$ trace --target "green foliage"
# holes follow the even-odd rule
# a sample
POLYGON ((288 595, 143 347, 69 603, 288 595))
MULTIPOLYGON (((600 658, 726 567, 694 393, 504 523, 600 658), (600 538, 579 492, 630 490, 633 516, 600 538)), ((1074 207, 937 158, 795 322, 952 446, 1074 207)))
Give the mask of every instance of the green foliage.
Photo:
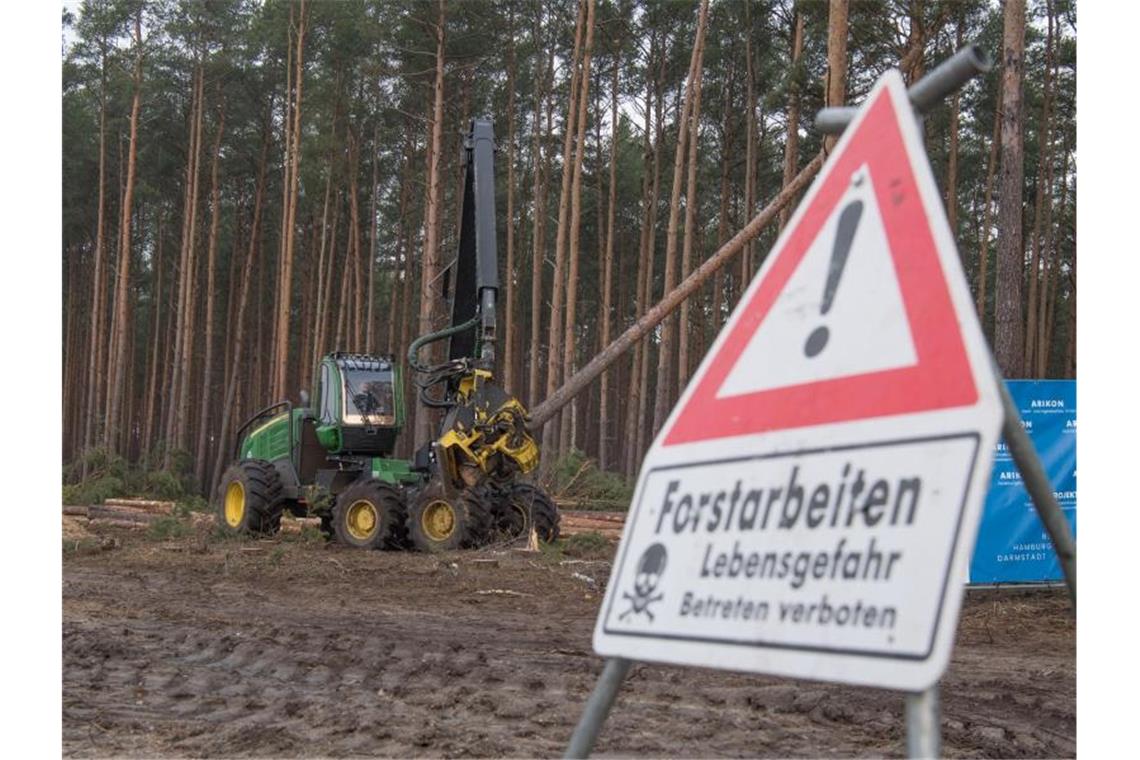
POLYGON ((175 508, 177 514, 183 515, 187 515, 192 512, 203 513, 211 512, 212 508, 208 500, 201 496, 196 494, 189 494, 177 500, 175 508))
POLYGON ((586 559, 610 559, 614 553, 615 545, 599 533, 595 532, 585 532, 570 536, 561 541, 563 554, 568 557, 586 559))
POLYGON ((63 503, 85 505, 100 504, 108 498, 141 497, 185 503, 185 511, 204 511, 208 506, 205 499, 195 493, 185 457, 175 457, 176 468, 170 470, 152 466, 146 458, 135 465, 116 455, 109 455, 105 449, 97 447, 86 451, 75 461, 64 468, 63 503))
POLYGON ((155 496, 164 500, 177 500, 184 495, 183 485, 178 476, 166 470, 142 472, 143 489, 146 494, 155 496))
POLYGON ((182 538, 192 533, 192 526, 184 520, 173 516, 163 516, 151 523, 147 532, 149 538, 156 540, 166 540, 182 538))
POLYGON ((86 505, 101 504, 105 499, 119 497, 127 495, 128 491, 122 479, 112 475, 102 475, 94 477, 90 477, 77 484, 64 485, 62 493, 62 500, 64 504, 79 505, 86 505))
POLYGON ((624 477, 616 473, 601 471, 597 469, 595 460, 589 458, 581 451, 574 449, 559 459, 554 466, 552 474, 551 492, 557 496, 582 500, 584 503, 576 506, 583 509, 591 509, 591 501, 604 502, 599 507, 604 509, 627 508, 633 492, 632 486, 624 477))

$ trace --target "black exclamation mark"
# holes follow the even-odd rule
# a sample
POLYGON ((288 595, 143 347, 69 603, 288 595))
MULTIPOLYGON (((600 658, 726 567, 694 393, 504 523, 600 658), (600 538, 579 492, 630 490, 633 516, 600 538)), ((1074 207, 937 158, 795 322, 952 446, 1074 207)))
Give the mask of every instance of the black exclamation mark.
MULTIPOLYGON (((851 247, 856 229, 863 210, 863 202, 855 199, 842 210, 838 225, 820 311, 822 317, 830 311, 851 247)), ((824 325, 819 325, 809 336, 805 344, 804 351, 809 358, 817 356, 826 346, 829 336, 828 328, 824 325)))

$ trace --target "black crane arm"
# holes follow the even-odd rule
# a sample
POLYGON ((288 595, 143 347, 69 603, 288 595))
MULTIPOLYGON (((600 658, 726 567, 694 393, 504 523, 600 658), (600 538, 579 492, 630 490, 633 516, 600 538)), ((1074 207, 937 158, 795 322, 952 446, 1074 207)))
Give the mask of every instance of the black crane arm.
POLYGON ((463 325, 478 315, 478 325, 451 336, 448 355, 451 360, 472 358, 481 369, 493 371, 495 358, 497 292, 499 287, 496 229, 493 125, 489 119, 472 119, 465 143, 465 175, 459 247, 455 268, 455 297, 453 303, 451 323, 453 327, 463 325))

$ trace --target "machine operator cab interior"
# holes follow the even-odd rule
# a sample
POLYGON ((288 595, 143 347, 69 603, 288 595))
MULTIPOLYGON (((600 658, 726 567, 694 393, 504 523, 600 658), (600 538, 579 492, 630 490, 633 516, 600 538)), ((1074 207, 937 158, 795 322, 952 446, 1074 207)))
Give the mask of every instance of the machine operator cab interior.
POLYGON ((397 434, 404 421, 398 372, 390 358, 356 354, 335 353, 324 357, 319 367, 316 386, 318 395, 313 408, 316 435, 327 452, 352 455, 385 456, 393 451, 397 434))

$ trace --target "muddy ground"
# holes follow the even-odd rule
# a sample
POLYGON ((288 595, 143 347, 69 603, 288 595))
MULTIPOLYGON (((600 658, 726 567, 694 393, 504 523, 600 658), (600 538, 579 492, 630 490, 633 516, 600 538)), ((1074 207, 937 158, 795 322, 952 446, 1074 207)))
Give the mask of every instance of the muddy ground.
MULTIPOLYGON (((104 527, 96 538, 65 540, 63 584, 63 748, 68 756, 560 756, 601 667, 589 641, 608 567, 604 549, 587 559, 553 552, 481 551, 439 556, 352 551, 301 538, 236 543, 198 535, 160 542, 136 531, 104 527)), ((898 693, 656 665, 636 665, 600 738, 595 755, 650 756, 899 756, 904 753, 903 700, 898 693)), ((1065 594, 1054 591, 986 593, 969 592, 950 669, 942 690, 943 753, 953 757, 1070 757, 1075 755, 1075 631, 1065 594)))

